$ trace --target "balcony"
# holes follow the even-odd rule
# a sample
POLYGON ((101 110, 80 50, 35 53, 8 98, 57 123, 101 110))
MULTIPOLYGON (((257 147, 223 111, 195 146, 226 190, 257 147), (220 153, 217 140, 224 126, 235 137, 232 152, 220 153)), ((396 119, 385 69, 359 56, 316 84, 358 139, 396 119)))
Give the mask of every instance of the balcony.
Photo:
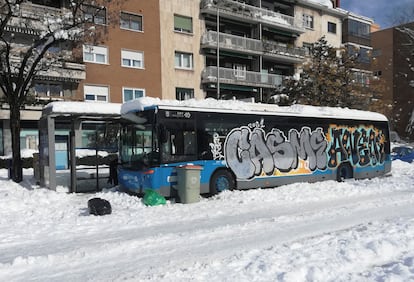
POLYGON ((56 19, 58 18, 62 18, 63 12, 62 14, 62 9, 41 5, 34 4, 29 2, 25 2, 21 4, 20 9, 20 17, 25 18, 37 20, 41 20, 46 16, 56 19))
POLYGON ((235 1, 229 0, 202 0, 200 6, 201 13, 217 15, 219 11, 220 16, 251 23, 261 23, 267 26, 286 31, 300 34, 305 32, 302 21, 296 20, 294 17, 275 12, 235 1))
MULTIPOLYGON (((277 88, 281 86, 283 81, 283 76, 271 74, 240 70, 235 69, 223 68, 219 68, 219 79, 220 83, 248 86, 252 87, 273 88, 277 88)), ((217 67, 210 66, 204 69, 202 75, 202 83, 217 83, 217 67)))
POLYGON ((365 35, 358 34, 352 33, 344 33, 342 38, 344 43, 354 43, 359 45, 370 46, 371 46, 371 39, 369 34, 365 35))
MULTIPOLYGON (((234 51, 247 54, 260 55, 270 58, 276 59, 283 62, 290 63, 301 63, 305 57, 305 48, 290 47, 276 42, 268 41, 264 41, 221 33, 219 34, 219 48, 223 50, 234 51)), ((201 39, 201 48, 210 48, 217 49, 217 32, 213 31, 209 31, 203 35, 201 39)))
POLYGON ((51 80, 62 81, 69 81, 78 83, 86 78, 85 65, 76 63, 68 62, 62 62, 64 63, 55 64, 51 66, 48 70, 44 71, 42 70, 37 73, 37 76, 51 80))
MULTIPOLYGON (((42 70, 42 69, 37 72, 36 76, 49 80, 62 81, 69 81, 78 83, 86 78, 85 65, 80 63, 70 62, 62 61, 64 62, 57 62, 51 63, 48 67, 47 65, 47 70, 42 70)), ((16 68, 16 72, 20 68, 21 58, 17 56, 13 56, 10 59, 10 63, 16 68)))
POLYGON ((44 20, 46 18, 54 20, 59 19, 63 19, 70 20, 70 17, 64 13, 65 9, 63 9, 41 5, 34 4, 30 2, 23 2, 20 6, 19 13, 16 17, 11 20, 7 30, 14 32, 30 34, 36 34, 42 30, 47 30, 47 25, 45 25, 44 20))

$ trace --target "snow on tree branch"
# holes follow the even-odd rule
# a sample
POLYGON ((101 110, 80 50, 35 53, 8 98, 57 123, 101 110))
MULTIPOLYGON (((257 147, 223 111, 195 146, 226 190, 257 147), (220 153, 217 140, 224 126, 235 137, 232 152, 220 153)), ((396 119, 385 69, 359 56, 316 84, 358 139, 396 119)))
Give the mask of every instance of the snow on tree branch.
MULTIPOLYGON (((13 175, 13 181, 18 182, 22 181, 22 174, 20 150, 20 109, 28 102, 34 79, 44 76, 53 77, 58 73, 64 71, 64 63, 68 61, 76 62, 72 52, 84 42, 95 43, 103 39, 108 25, 106 21, 107 16, 104 4, 110 0, 100 0, 100 5, 96 5, 94 0, 72 0, 50 1, 51 5, 34 4, 27 0, 0 0, 0 88, 4 99, 10 108, 11 132, 13 159, 12 167, 13 175), (97 18, 101 22, 95 22, 97 18), (99 28, 94 27, 99 24, 99 28)), ((116 0, 120 4, 123 0, 116 0)))
POLYGON ((405 34, 409 37, 410 41, 409 44, 412 45, 414 44, 414 30, 408 27, 397 27, 396 29, 401 32, 405 34))

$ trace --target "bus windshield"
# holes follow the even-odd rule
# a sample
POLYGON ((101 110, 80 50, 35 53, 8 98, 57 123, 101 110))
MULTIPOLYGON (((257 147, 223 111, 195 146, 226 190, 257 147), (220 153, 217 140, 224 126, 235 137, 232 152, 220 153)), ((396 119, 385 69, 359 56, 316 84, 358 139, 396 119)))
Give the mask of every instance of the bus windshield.
POLYGON ((155 137, 153 119, 154 121, 154 114, 153 110, 148 112, 144 112, 129 114, 128 120, 134 122, 125 124, 124 125, 121 131, 121 144, 120 155, 122 166, 129 169, 142 170, 159 163, 158 143, 155 137))

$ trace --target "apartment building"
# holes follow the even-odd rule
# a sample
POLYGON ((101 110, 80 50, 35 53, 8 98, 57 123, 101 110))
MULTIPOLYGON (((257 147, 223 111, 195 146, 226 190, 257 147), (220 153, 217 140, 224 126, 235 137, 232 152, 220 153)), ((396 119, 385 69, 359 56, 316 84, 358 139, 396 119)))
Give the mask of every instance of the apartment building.
POLYGON ((83 46, 83 61, 86 66, 86 78, 79 85, 77 99, 84 100, 114 102, 122 102, 142 96, 161 97, 165 99, 182 99, 211 97, 221 99, 243 99, 253 101, 266 102, 276 89, 282 85, 283 77, 294 75, 305 58, 307 47, 324 35, 330 44, 336 47, 341 46, 342 21, 346 13, 337 9, 340 1, 325 0, 331 4, 327 6, 311 1, 303 0, 299 1, 283 0, 278 1, 264 0, 235 1, 229 0, 202 0, 196 1, 182 0, 140 1, 131 5, 132 1, 121 2, 121 6, 109 5, 107 11, 109 15, 112 9, 119 9, 121 19, 127 15, 132 28, 119 25, 109 25, 108 37, 101 46, 83 46), (122 56, 131 56, 133 61, 139 61, 136 66, 124 65, 122 56), (104 61, 93 61, 100 51, 104 61))
POLYGON ((394 129, 401 136, 413 139, 413 134, 409 135, 406 129, 414 108, 414 70, 413 66, 414 56, 414 22, 382 30, 372 33, 373 58, 376 62, 372 69, 375 75, 385 82, 381 98, 383 106, 382 110, 389 118, 394 129))
POLYGON ((201 73, 204 67, 204 57, 200 50, 200 45, 201 37, 205 29, 204 21, 200 16, 200 1, 176 0, 160 0, 160 20, 161 56, 162 98, 167 99, 171 99, 184 100, 193 98, 200 99, 205 97, 201 84, 201 73))
MULTIPOLYGON (((59 63, 53 65, 46 70, 41 70, 35 77, 30 91, 35 100, 36 106, 27 106, 21 112, 21 148, 37 150, 38 142, 38 123, 43 105, 51 101, 62 100, 75 100, 97 102, 111 102, 120 103, 143 96, 162 97, 161 82, 160 17, 158 1, 140 1, 124 0, 110 2, 101 10, 101 6, 83 5, 84 16, 94 22, 97 28, 102 31, 100 38, 93 38, 93 43, 85 42, 84 46, 73 46, 72 42, 68 41, 57 46, 53 46, 49 51, 63 54, 59 63)), ((47 27, 42 24, 45 18, 52 19, 63 18, 63 14, 67 12, 70 2, 65 0, 56 1, 33 0, 23 2, 19 7, 19 13, 10 23, 5 30, 14 36, 15 43, 23 46, 29 46, 35 37, 47 27)), ((5 155, 11 153, 11 143, 9 113, 7 104, 3 103, 0 112, 1 125, 0 136, 0 155, 5 155)))
MULTIPOLYGON (((343 26, 348 24, 349 13, 340 9, 340 1, 292 0, 247 0, 243 1, 223 0, 172 0, 142 1, 124 0, 108 2, 106 8, 95 15, 89 15, 97 27, 105 30, 104 36, 93 42, 86 42, 73 51, 67 43, 67 57, 57 73, 52 71, 38 76, 33 88, 36 97, 47 101, 59 99, 98 102, 110 102, 119 103, 145 96, 182 100, 193 98, 237 99, 261 102, 267 102, 277 88, 282 87, 283 77, 297 74, 306 57, 307 48, 324 35, 331 45, 339 48, 343 42, 351 41, 343 33, 343 26)), ((65 0, 57 1, 32 0, 24 3, 25 11, 21 16, 35 22, 36 15, 49 14, 58 17, 69 2, 65 0)), ((37 111, 22 111, 23 124, 22 137, 22 148, 36 148, 38 143, 37 136, 37 124, 41 107, 36 107, 37 111)), ((5 142, 0 148, 10 148, 7 110, 0 113, 3 123, 0 139, 5 142)), ((16 30, 26 40, 30 40, 30 31, 16 30)))
POLYGON ((355 89, 359 98, 359 103, 355 104, 354 107, 359 109, 368 110, 373 96, 372 90, 370 87, 372 82, 373 74, 371 68, 372 53, 371 36, 371 29, 376 27, 372 19, 344 11, 346 14, 343 24, 343 31, 342 42, 349 55, 356 57, 356 65, 353 70, 354 76, 355 89))
POLYGON ((93 19, 98 28, 105 28, 106 30, 98 45, 85 43, 82 47, 82 61, 85 65, 86 77, 79 83, 76 99, 84 101, 107 102, 119 103, 145 96, 162 97, 161 82, 160 16, 159 1, 140 1, 126 0, 109 2, 104 11, 93 19))
POLYGON ((220 1, 208 0, 201 0, 200 5, 200 10, 205 26, 201 41, 201 51, 205 57, 205 67, 201 74, 202 87, 206 97, 211 97, 219 99, 241 99, 265 102, 271 97, 275 89, 282 85, 283 76, 292 76, 295 72, 296 66, 304 60, 305 52, 304 48, 297 46, 297 38, 305 32, 300 18, 295 17, 294 2, 289 0, 276 1, 262 0, 238 1, 224 0, 220 1))
MULTIPOLYGON (((31 91, 32 96, 36 99, 37 103, 42 104, 49 102, 51 98, 60 100, 75 97, 78 85, 86 76, 85 68, 84 64, 73 59, 72 54, 72 47, 69 41, 53 47, 50 52, 57 50, 62 51, 63 56, 63 60, 54 62, 46 69, 40 71, 34 79, 31 91)), ((33 0, 22 3, 19 8, 19 15, 10 22, 5 28, 6 36, 13 36, 13 45, 23 47, 31 43, 38 33, 44 31, 46 27, 43 25, 42 20, 45 16, 52 18, 62 18, 62 9, 64 9, 66 4, 59 1, 53 1, 46 6, 42 0, 33 0)), ((21 148, 37 150, 38 141, 38 129, 37 122, 40 118, 42 105, 30 105, 21 110, 21 133, 20 138, 21 148)), ((5 102, 2 101, 0 111, 0 155, 6 155, 11 153, 11 135, 10 130, 9 107, 5 102)), ((10 60, 18 65, 21 59, 17 54, 11 54, 10 60)))
POLYGON ((301 18, 306 32, 299 37, 298 42, 298 46, 302 46, 308 49, 312 44, 322 37, 325 37, 329 45, 338 49, 342 47, 342 27, 346 14, 344 11, 336 8, 339 3, 333 3, 329 1, 320 1, 298 0, 295 8, 295 12, 298 18, 301 18))

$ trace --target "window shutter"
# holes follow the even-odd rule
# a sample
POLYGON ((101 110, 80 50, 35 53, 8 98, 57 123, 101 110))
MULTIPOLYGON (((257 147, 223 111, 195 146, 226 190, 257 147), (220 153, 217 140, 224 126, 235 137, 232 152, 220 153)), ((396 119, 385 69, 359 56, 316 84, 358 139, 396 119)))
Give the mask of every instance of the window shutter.
POLYGON ((192 19, 188 17, 184 17, 176 15, 174 17, 174 28, 177 30, 179 30, 188 32, 192 32, 192 19))

